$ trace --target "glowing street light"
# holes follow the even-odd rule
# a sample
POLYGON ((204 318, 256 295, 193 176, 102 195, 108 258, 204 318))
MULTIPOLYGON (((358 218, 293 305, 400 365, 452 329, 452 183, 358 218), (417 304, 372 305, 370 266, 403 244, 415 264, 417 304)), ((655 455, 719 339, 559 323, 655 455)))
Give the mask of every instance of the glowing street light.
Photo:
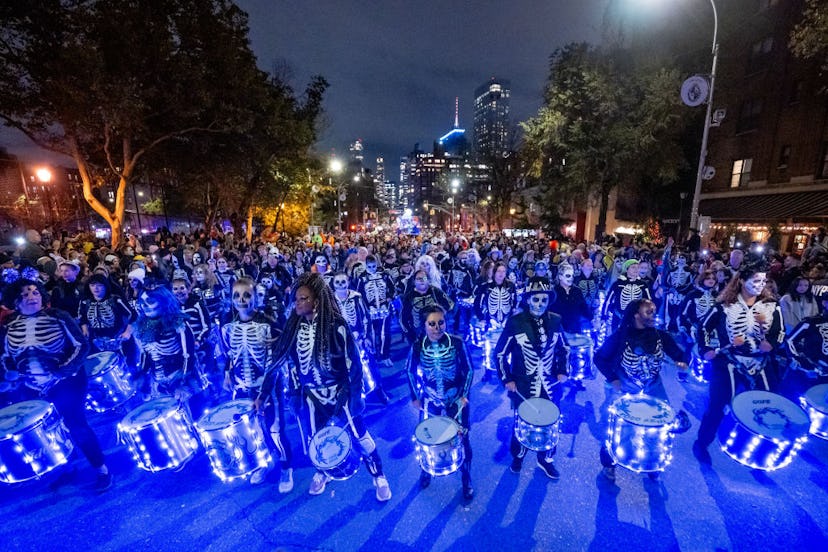
POLYGON ((47 168, 42 167, 35 170, 35 175, 40 182, 44 184, 50 182, 52 178, 52 174, 51 170, 47 168))
MULTIPOLYGON (((337 197, 336 201, 338 213, 337 224, 337 230, 342 231, 342 213, 341 204, 345 197, 341 184, 338 180, 337 189, 337 197)), ((332 158, 329 163, 329 172, 335 175, 340 174, 343 170, 344 166, 341 160, 336 158, 332 158)), ((332 178, 329 174, 329 186, 332 186, 332 178)))

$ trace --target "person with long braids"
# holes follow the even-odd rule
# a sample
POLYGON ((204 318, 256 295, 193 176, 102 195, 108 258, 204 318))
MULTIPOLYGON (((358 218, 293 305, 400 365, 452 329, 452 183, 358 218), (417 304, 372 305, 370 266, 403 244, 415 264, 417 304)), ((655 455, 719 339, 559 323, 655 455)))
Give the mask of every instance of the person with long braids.
MULTIPOLYGON (((364 408, 362 396, 362 367, 358 350, 347 323, 342 316, 332 291, 321 275, 312 272, 304 274, 296 281, 294 295, 294 311, 287 320, 284 331, 275 346, 274 361, 265 376, 259 395, 254 402, 256 409, 261 408, 265 398, 269 396, 278 380, 278 373, 288 360, 288 392, 304 437, 305 451, 312 436, 330 422, 343 418, 369 472, 373 477, 377 501, 384 502, 391 499, 391 492, 374 440, 368 431, 361 414, 364 408)), ((311 495, 321 495, 330 479, 329 475, 317 470, 308 489, 311 495)))
POLYGON ((693 445, 693 453, 702 464, 711 464, 711 458, 708 449, 725 414, 724 408, 739 391, 757 389, 771 391, 777 386, 773 355, 775 351, 781 347, 786 336, 781 310, 772 291, 768 286, 764 259, 757 259, 744 264, 717 299, 717 304, 708 314, 702 324, 702 339, 699 345, 699 351, 703 358, 712 362, 708 407, 700 423, 697 439, 693 445))

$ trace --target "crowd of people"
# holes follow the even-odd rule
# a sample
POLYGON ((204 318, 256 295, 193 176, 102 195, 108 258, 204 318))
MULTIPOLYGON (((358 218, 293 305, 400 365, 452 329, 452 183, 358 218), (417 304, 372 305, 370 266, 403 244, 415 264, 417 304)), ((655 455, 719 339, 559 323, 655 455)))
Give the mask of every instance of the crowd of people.
MULTIPOLYGON (((795 399, 812 385, 828 382, 828 240, 818 233, 803 254, 781 254, 753 244, 745 250, 700 249, 697 242, 657 244, 611 240, 591 244, 489 233, 466 236, 439 232, 416 236, 384 233, 242 240, 216 229, 184 235, 163 230, 142 239, 130 234, 116 250, 92 236, 57 237, 30 230, 14 253, 0 255, 3 308, 0 318, 0 406, 38 397, 54 404, 74 441, 98 473, 95 488, 101 492, 113 485, 103 452, 86 416, 87 355, 108 351, 122 356, 141 400, 172 396, 186 402, 195 420, 208 407, 230 399, 248 398, 262 418, 268 449, 279 459, 279 493, 293 490, 292 440, 298 440, 306 455, 313 435, 332 423, 346 430, 372 478, 379 502, 392 497, 379 452, 363 416, 367 403, 382 409, 390 400, 382 378, 396 370, 389 348, 398 330, 409 349, 405 368, 411 403, 423 422, 432 417, 448 417, 457 425, 463 459, 449 469, 461 471, 463 498, 473 500, 470 440, 470 391, 475 372, 468 347, 479 347, 484 357, 479 380, 504 387, 516 412, 530 399, 544 399, 559 407, 564 384, 580 385, 601 372, 611 393, 644 393, 670 403, 661 377, 667 362, 674 363, 683 382, 690 373, 709 382, 709 402, 692 449, 700 462, 711 463, 708 450, 730 400, 741 390, 766 389, 795 399), (291 415, 298 421, 298 435, 288 435, 285 424, 291 415)), ((532 450, 515 433, 510 439, 511 471, 518 474, 528 451, 537 450, 538 466, 548 478, 559 479, 553 442, 532 450)), ((603 442, 598 457, 604 476, 614 481, 617 461, 603 442)), ((320 468, 311 480, 309 494, 322 494, 331 478, 320 468)), ((419 486, 429 487, 435 468, 424 465, 419 486)), ((676 432, 689 430, 689 418, 679 408, 676 432)), ((269 469, 260 467, 250 475, 251 484, 262 483, 269 469)))

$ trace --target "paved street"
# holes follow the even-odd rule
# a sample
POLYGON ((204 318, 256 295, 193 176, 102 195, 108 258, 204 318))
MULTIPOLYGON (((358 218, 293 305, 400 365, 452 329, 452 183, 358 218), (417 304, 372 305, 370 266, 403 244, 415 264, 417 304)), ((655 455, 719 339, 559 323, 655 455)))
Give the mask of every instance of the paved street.
MULTIPOLYGON (((657 483, 619 467, 615 485, 599 475, 600 412, 607 401, 602 378, 587 382, 586 391, 568 390, 563 403, 564 420, 557 458, 561 480, 547 480, 529 456, 519 477, 509 472, 508 438, 513 424, 503 387, 480 383, 479 371, 472 392, 473 475, 477 496, 469 506, 463 505, 459 473, 434 480, 428 489, 420 491, 411 438, 417 415, 409 406, 403 373, 385 374, 395 401, 385 409, 369 403, 367 421, 378 444, 394 495, 389 503, 379 504, 365 467, 349 481, 330 483, 322 496, 312 497, 306 491, 314 470, 299 451, 295 423, 288 428, 299 459, 294 492, 284 496, 277 493, 278 474, 272 472, 264 484, 255 487, 243 482, 223 484, 213 474, 203 453, 179 472, 147 473, 135 467, 127 450, 116 442, 115 426, 122 414, 94 415, 94 425, 105 444, 116 479, 113 489, 98 497, 86 489, 95 475, 83 459, 73 455, 74 474, 54 490, 44 481, 0 490, 0 549, 7 550, 385 550, 390 551, 467 550, 828 550, 828 442, 811 439, 791 466, 772 473, 755 472, 734 462, 712 447, 713 470, 701 468, 690 451, 704 403, 704 385, 678 383, 671 368, 664 376, 671 399, 689 412, 694 428, 676 438, 673 462, 657 483)), ((395 345, 396 368, 402 368, 405 350, 400 342, 395 345)))

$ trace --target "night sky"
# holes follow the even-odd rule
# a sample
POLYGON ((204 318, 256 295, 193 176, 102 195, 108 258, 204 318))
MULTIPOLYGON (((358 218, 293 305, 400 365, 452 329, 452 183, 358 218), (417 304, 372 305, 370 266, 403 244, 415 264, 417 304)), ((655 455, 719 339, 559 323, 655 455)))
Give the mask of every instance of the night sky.
MULTIPOLYGON (((322 74, 331 84, 325 99, 326 119, 317 148, 319 152, 347 155, 348 144, 358 137, 364 141, 366 164, 372 167, 378 154, 385 157, 389 177, 395 180, 398 157, 411 151, 416 141, 427 151, 434 140, 450 129, 453 122, 455 95, 460 97, 460 123, 471 137, 473 90, 492 76, 512 81, 512 121, 522 121, 537 111, 548 71, 548 57, 556 48, 574 40, 598 43, 608 0, 563 0, 531 1, 459 0, 414 2, 391 0, 340 1, 330 0, 236 0, 249 15, 251 44, 263 69, 284 74, 300 94, 311 75, 322 74)), ((5 129, 0 134, 0 144, 27 159, 43 156, 20 134, 5 129)))

